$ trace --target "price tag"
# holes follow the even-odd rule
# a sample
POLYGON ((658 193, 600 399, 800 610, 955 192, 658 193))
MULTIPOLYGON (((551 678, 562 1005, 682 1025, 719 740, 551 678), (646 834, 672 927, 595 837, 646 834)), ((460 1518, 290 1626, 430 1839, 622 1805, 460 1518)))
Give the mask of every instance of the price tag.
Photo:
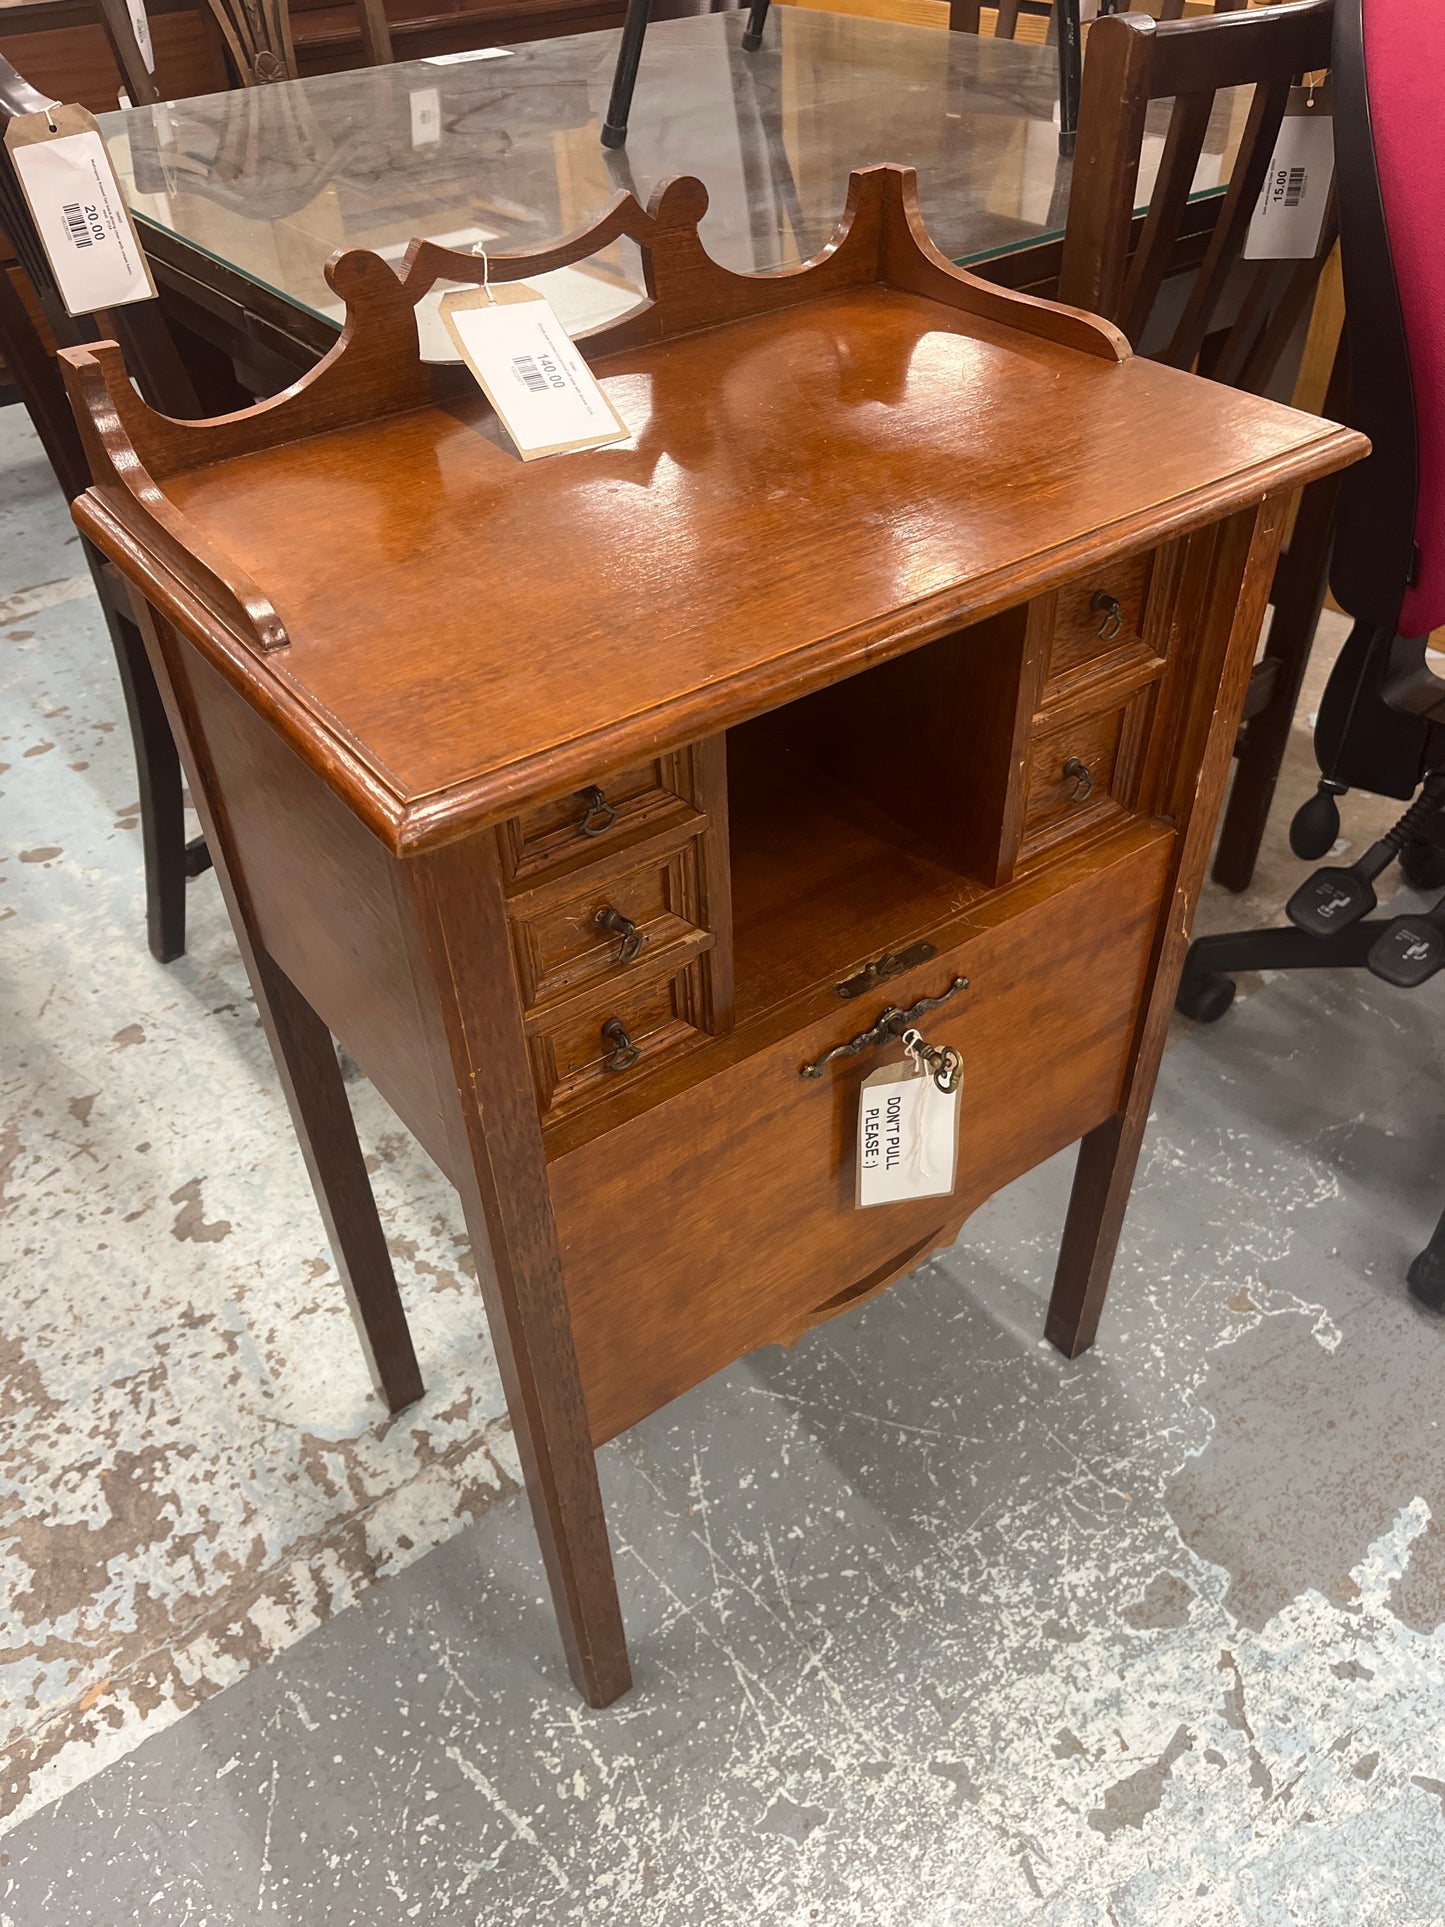
POLYGON ((544 296, 522 283, 447 293, 439 309, 449 336, 483 389, 524 460, 596 447, 627 438, 630 432, 608 400, 544 296))
POLYGON ((511 57, 515 49, 500 47, 489 47, 462 51, 436 56, 424 57, 421 64, 448 66, 486 60, 511 57))
POLYGON ((127 9, 139 52, 148 73, 154 73, 156 64, 148 18, 143 0, 127 0, 127 9))
POLYGON ((8 124, 5 141, 67 313, 76 316, 155 297, 157 291, 97 123, 89 111, 74 105, 57 105, 45 112, 17 117, 8 124))
POLYGON ((946 1195, 954 1191, 960 1088, 943 1093, 933 1075, 909 1062, 874 1071, 861 1088, 858 1131, 856 1204, 860 1208, 904 1200, 946 1195))
POLYGON ((442 132, 440 94, 438 88, 431 87, 410 91, 409 96, 411 145, 414 149, 426 144, 434 144, 440 142, 442 132))
POLYGON ((1318 250, 1333 179, 1334 159, 1332 117, 1327 86, 1293 88, 1266 174, 1260 200, 1243 247, 1243 258, 1250 260, 1311 260, 1318 250))

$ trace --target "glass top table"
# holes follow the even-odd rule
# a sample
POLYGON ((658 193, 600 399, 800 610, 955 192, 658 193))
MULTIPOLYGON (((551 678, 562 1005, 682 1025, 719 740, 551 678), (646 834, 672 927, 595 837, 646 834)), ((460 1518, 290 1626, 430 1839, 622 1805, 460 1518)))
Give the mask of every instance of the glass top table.
MULTIPOLYGON (((929 234, 963 264, 1044 245, 1062 235, 1072 165, 1057 152, 1057 59, 1053 48, 779 5, 770 14, 762 50, 742 50, 743 12, 658 22, 649 29, 625 150, 605 151, 598 138, 618 47, 616 32, 591 33, 435 60, 345 72, 109 114, 100 121, 129 202, 163 261, 185 251, 187 272, 203 280, 209 262, 325 324, 338 326, 343 312, 323 277, 326 260, 341 247, 369 247, 398 263, 413 236, 495 251, 539 248, 600 214, 621 187, 645 202, 658 182, 682 173, 701 177, 711 198, 701 235, 717 261, 741 271, 787 266, 824 246, 843 210, 850 170, 882 161, 914 165, 929 234)), ((613 318, 640 298, 642 269, 629 241, 590 262, 538 278, 573 333, 613 318)), ((1221 96, 1194 192, 1215 192, 1243 121, 1236 102, 1221 96)), ((1165 133, 1163 119, 1146 141, 1139 192, 1146 200, 1165 133)), ((437 360, 454 358, 433 312, 423 315, 424 353, 437 360)))

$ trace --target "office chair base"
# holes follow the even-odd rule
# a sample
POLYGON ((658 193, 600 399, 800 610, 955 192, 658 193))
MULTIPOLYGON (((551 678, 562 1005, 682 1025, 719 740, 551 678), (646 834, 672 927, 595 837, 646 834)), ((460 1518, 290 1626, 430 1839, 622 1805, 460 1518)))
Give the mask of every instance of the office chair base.
POLYGON ((1233 976, 1241 972, 1364 967, 1372 947, 1392 920, 1378 918, 1350 924, 1330 937, 1319 938, 1293 926, 1230 932, 1198 939, 1190 946, 1174 1005, 1181 1014, 1203 1022, 1216 1022, 1229 1008, 1234 996, 1233 976))

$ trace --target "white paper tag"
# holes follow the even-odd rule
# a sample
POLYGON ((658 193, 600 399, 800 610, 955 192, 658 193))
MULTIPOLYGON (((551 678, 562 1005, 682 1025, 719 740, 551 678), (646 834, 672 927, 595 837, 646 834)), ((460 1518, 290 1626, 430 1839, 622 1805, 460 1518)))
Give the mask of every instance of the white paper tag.
POLYGON ((858 1130, 856 1203, 861 1208, 897 1201, 949 1194, 954 1190, 960 1089, 943 1094, 932 1075, 918 1073, 910 1062, 873 1072, 861 1088, 858 1130))
POLYGON ((438 143, 442 137, 440 89, 433 87, 411 91, 409 95, 411 144, 414 149, 423 145, 438 143))
POLYGON ((58 106, 50 112, 13 119, 5 135, 14 165, 64 304, 71 316, 83 316, 101 309, 154 298, 155 286, 102 138, 91 116, 74 106, 58 106), (61 131, 56 137, 47 132, 50 118, 61 131))
POLYGON ((439 309, 449 335, 482 387, 524 460, 596 447, 627 438, 630 432, 604 394, 545 297, 523 283, 446 294, 439 309))
POLYGON ((148 73, 154 73, 156 64, 148 18, 143 0, 127 0, 127 8, 138 48, 148 73))
POLYGON ((502 47, 490 47, 462 51, 436 56, 424 57, 422 64, 439 65, 446 66, 507 57, 513 55, 514 49, 502 47))
POLYGON ((1313 258, 1318 249, 1333 176, 1334 158, 1332 117, 1320 89, 1313 109, 1302 105, 1307 90, 1299 89, 1301 104, 1293 102, 1282 123, 1243 250, 1243 258, 1250 260, 1293 260, 1313 258))

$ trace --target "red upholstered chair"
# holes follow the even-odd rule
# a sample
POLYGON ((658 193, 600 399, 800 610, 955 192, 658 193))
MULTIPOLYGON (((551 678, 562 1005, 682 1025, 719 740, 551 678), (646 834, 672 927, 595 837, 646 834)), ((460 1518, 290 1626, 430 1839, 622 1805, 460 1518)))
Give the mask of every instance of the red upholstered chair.
MULTIPOLYGON (((1445 120, 1438 100, 1438 75, 1445 60, 1445 7, 1440 0, 1336 0, 1333 60, 1336 156, 1350 379, 1350 421, 1371 436, 1372 455, 1345 476, 1331 574, 1332 591, 1355 623, 1321 700, 1314 741, 1322 783, 1291 825, 1295 854, 1318 859, 1340 831, 1337 798, 1353 787, 1413 802, 1393 829, 1349 867, 1318 869, 1289 900, 1289 927, 1200 939, 1191 949, 1177 1001, 1184 1013, 1211 1022, 1229 1008, 1237 970, 1365 966, 1389 982, 1412 988, 1445 966, 1445 895, 1425 914, 1374 920, 1375 880, 1397 856, 1408 879, 1425 889, 1445 885, 1445 682, 1426 665, 1429 632, 1445 624, 1445 120)), ((1445 1308, 1445 1223, 1410 1269, 1411 1288, 1425 1303, 1445 1308)))

